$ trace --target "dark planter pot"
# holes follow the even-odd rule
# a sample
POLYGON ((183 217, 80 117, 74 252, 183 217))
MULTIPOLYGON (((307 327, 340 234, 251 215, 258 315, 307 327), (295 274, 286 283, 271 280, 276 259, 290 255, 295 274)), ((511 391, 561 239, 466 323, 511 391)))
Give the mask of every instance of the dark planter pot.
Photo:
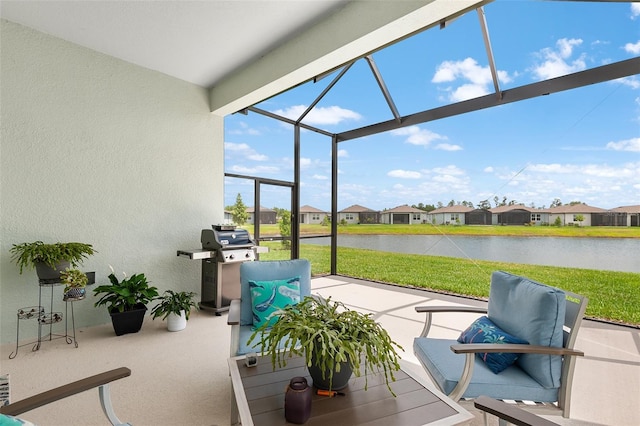
POLYGON ((112 312, 110 313, 114 330, 116 335, 119 336, 124 334, 135 333, 141 329, 147 309, 145 305, 141 304, 137 304, 133 310, 121 312, 112 312))
POLYGON ((340 371, 338 372, 334 371, 331 386, 328 374, 326 374, 324 379, 322 371, 319 367, 317 367, 314 361, 314 356, 312 356, 312 365, 307 368, 313 381, 313 386, 319 389, 328 390, 339 390, 346 387, 352 375, 352 369, 349 362, 344 362, 340 363, 340 371))
POLYGON ((55 281, 59 281, 61 272, 65 271, 66 268, 70 267, 70 262, 63 261, 57 264, 55 269, 42 262, 35 263, 35 267, 37 275, 40 280, 55 281))

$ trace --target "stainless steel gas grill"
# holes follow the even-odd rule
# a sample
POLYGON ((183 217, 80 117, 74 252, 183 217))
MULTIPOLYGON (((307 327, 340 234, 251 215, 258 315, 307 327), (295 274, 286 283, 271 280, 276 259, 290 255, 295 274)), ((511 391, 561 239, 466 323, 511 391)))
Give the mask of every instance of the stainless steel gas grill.
POLYGON ((240 284, 239 269, 242 262, 255 260, 255 245, 247 230, 237 228, 232 225, 213 225, 211 229, 203 229, 201 233, 202 249, 194 250, 179 250, 176 255, 202 261, 201 296, 200 308, 214 311, 216 315, 228 310, 232 299, 240 298, 240 284))

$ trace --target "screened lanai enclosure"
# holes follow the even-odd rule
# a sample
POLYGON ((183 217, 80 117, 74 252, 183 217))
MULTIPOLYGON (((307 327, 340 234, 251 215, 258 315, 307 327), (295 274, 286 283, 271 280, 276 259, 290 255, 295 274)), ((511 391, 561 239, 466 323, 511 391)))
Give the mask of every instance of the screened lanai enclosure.
MULTIPOLYGON (((304 245, 321 241, 332 247, 327 272, 339 275, 340 220, 342 211, 354 205, 380 212, 405 204, 449 202, 449 197, 475 204, 502 196, 539 207, 547 206, 559 191, 575 185, 572 179, 583 172, 583 185, 611 185, 604 175, 589 174, 587 165, 601 162, 597 151, 623 141, 638 141, 640 52, 637 27, 640 11, 629 2, 547 0, 543 1, 486 1, 477 9, 466 10, 385 47, 353 59, 334 70, 255 105, 250 105, 225 119, 225 205, 232 205, 239 193, 247 206, 279 207, 291 212, 291 236, 278 237, 290 240, 290 258, 304 257, 304 245), (310 206, 325 212, 329 223, 323 232, 300 235, 300 206, 310 206), (566 167, 566 184, 546 180, 543 173, 566 167), (572 151, 576 165, 563 164, 559 152, 572 151), (552 141, 559 149, 541 148, 541 141, 552 141), (465 157, 466 167, 457 165, 465 157)), ((625 193, 637 192, 637 176, 621 173, 618 177, 622 206, 625 193)), ((254 238, 264 241, 260 228, 259 208, 255 208, 254 238)), ((476 215, 479 225, 491 222, 480 210, 476 215)), ((574 190, 575 196, 587 202, 590 193, 574 190)), ((517 223, 527 222, 527 213, 517 223)))

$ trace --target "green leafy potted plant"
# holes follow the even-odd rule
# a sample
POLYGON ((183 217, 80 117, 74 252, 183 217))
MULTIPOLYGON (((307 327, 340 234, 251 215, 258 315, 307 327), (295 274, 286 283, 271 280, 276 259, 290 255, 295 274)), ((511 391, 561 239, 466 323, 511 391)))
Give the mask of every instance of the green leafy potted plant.
POLYGON ((184 291, 176 292, 170 290, 166 290, 161 297, 155 299, 161 302, 155 306, 151 312, 152 318, 162 317, 162 320, 167 319, 167 327, 168 331, 179 331, 185 328, 192 308, 199 308, 193 299, 197 293, 184 291))
POLYGON ((136 333, 141 329, 145 314, 147 310, 147 305, 159 295, 156 287, 150 286, 144 274, 135 274, 129 277, 124 274, 124 278, 120 282, 115 275, 113 272, 109 275, 110 285, 103 285, 99 286, 94 289, 94 295, 103 295, 93 306, 106 306, 111 316, 112 322, 116 335, 120 335, 130 333, 136 333))
POLYGON ((71 299, 78 300, 85 298, 86 288, 85 288, 89 281, 87 275, 81 271, 77 269, 66 268, 60 275, 60 282, 65 285, 63 300, 67 301, 71 299))
MULTIPOLYGON (((270 354, 273 367, 286 365, 286 359, 294 355, 304 356, 315 387, 322 389, 340 389, 346 386, 352 373, 360 377, 363 368, 365 373, 375 371, 384 374, 386 385, 394 396, 389 381, 395 381, 394 372, 400 369, 399 358, 396 348, 402 350, 402 347, 392 340, 386 330, 378 323, 374 321, 372 314, 365 314, 349 309, 341 302, 332 302, 330 298, 326 299, 307 296, 299 304, 286 306, 276 313, 279 317, 275 324, 266 323, 255 331, 250 338, 250 343, 260 335, 258 346, 262 347, 263 352, 270 354)), ((368 385, 365 379, 365 390, 368 385)))
POLYGON ((41 241, 37 241, 30 243, 14 244, 10 250, 11 258, 17 265, 21 275, 25 268, 35 268, 40 280, 52 280, 60 278, 60 273, 70 266, 75 267, 79 266, 83 261, 95 252, 91 244, 75 242, 46 244, 41 241))

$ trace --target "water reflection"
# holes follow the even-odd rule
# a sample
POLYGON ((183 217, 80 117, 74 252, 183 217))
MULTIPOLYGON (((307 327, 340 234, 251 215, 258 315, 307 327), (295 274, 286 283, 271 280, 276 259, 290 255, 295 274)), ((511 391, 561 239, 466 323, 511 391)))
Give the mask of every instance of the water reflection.
MULTIPOLYGON (((464 236, 418 235, 338 235, 338 246, 413 254, 443 256, 516 263, 618 271, 640 273, 640 240, 629 238, 569 238, 547 237, 510 237, 488 236, 484 237, 464 236)), ((328 237, 304 240, 304 243, 328 245, 330 241, 328 237)))

